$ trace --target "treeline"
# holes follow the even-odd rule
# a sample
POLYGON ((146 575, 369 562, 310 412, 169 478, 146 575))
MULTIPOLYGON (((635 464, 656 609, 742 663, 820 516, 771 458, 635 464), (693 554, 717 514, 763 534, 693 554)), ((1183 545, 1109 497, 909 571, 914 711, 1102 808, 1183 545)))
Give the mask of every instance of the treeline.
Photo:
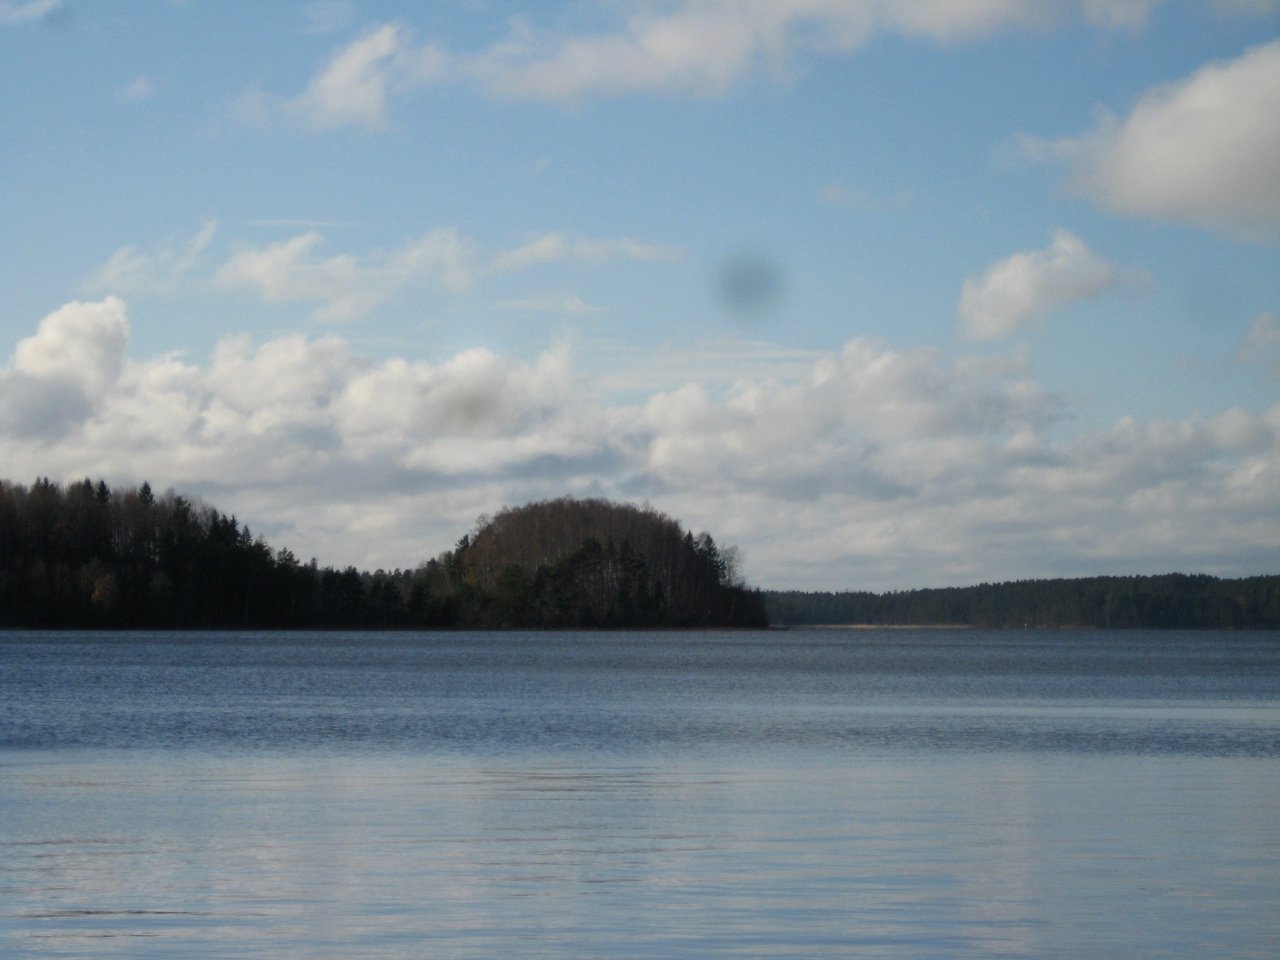
POLYGON ((43 477, 29 487, 0 480, 0 627, 137 628, 384 628, 764 625, 765 615, 761 595, 737 583, 733 551, 720 552, 708 533, 693 537, 659 514, 600 501, 555 501, 497 515, 445 553, 415 569, 371 572, 301 561, 287 549, 274 549, 234 517, 172 492, 156 496, 149 485, 113 490, 103 481, 82 480, 64 487, 43 477), (526 531, 537 530, 539 549, 530 551, 526 531))
POLYGON ((82 480, 64 487, 41 477, 30 488, 0 480, 0 627, 218 628, 392 625, 407 614, 405 573, 368 575, 351 568, 339 570, 301 562, 287 549, 274 550, 233 516, 171 492, 157 497, 147 482, 135 489, 112 489, 103 481, 82 480))
POLYGON ((922 589, 879 594, 867 592, 765 592, 765 601, 771 621, 778 624, 943 625, 987 627, 1027 627, 1280 629, 1280 575, 1232 579, 1174 573, 1155 576, 1122 576, 1018 581, 958 588, 922 589))

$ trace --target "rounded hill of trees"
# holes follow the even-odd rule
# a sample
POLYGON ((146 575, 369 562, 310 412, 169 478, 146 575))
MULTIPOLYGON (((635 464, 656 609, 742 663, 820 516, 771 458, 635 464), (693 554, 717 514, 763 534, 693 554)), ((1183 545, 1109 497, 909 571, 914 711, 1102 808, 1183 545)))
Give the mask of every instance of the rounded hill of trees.
POLYGON ((768 625, 762 595, 743 586, 737 570, 738 556, 735 548, 720 549, 710 534, 685 532, 677 521, 651 509, 597 499, 580 500, 566 498, 533 503, 481 519, 474 533, 463 538, 453 551, 426 566, 428 587, 437 595, 453 596, 461 620, 507 626, 657 626, 676 627, 768 625))

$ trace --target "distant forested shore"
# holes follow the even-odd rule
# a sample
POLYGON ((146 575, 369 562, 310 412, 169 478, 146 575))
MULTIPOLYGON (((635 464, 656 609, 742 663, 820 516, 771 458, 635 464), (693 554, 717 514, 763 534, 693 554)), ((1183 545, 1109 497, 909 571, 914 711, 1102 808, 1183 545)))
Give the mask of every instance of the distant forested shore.
POLYGON ((82 480, 64 486, 41 477, 30 486, 0 480, 0 628, 129 628, 160 629, 687 628, 838 624, 913 626, 1156 628, 1280 628, 1280 575, 1230 579, 1184 574, 1028 581, 884 593, 761 591, 746 586, 739 575, 737 549, 720 547, 708 532, 693 534, 659 511, 597 499, 555 499, 504 510, 481 520, 453 546, 412 569, 374 570, 322 566, 270 545, 231 515, 172 491, 156 496, 149 484, 113 489, 103 481, 82 480))
POLYGON ((767 626, 762 596, 738 580, 735 549, 721 550, 709 533, 692 534, 658 511, 599 500, 553 500, 504 511, 482 520, 452 548, 412 569, 362 571, 352 566, 339 569, 301 560, 288 549, 275 549, 231 515, 171 491, 157 496, 148 483, 121 490, 87 479, 63 486, 41 477, 31 487, 0 480, 0 628, 285 629, 747 627, 767 626))
POLYGON ((781 625, 971 626, 993 628, 1030 627, 1144 628, 1157 629, 1280 629, 1280 576, 1259 576, 1237 579, 1173 573, 1153 576, 1108 576, 1084 578, 1028 580, 952 588, 922 589, 883 593, 765 591, 765 601, 771 622, 781 625))

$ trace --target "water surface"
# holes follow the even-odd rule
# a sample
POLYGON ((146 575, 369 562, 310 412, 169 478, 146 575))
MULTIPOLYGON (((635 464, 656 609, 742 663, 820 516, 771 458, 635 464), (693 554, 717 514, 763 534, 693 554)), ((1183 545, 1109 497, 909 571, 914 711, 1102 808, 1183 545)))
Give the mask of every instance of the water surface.
POLYGON ((557 634, 0 634, 0 955, 8 957, 762 957, 1275 957, 1280 932, 1280 636, 1273 634, 801 630, 757 633, 557 634))

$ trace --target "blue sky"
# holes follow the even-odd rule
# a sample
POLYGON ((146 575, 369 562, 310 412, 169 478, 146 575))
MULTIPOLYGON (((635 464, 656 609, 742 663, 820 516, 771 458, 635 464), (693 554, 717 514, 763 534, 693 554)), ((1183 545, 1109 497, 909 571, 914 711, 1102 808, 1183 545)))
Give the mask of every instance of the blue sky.
POLYGON ((482 514, 532 499, 581 494, 645 502, 743 549, 747 577, 770 587, 889 589, 1033 577, 1182 570, 1234 575, 1280 572, 1280 4, 1271 0, 611 0, 604 2, 273 3, 0 1, 0 277, 0 473, 10 479, 99 477, 199 495, 301 555, 371 567, 412 566, 451 544, 482 514))

